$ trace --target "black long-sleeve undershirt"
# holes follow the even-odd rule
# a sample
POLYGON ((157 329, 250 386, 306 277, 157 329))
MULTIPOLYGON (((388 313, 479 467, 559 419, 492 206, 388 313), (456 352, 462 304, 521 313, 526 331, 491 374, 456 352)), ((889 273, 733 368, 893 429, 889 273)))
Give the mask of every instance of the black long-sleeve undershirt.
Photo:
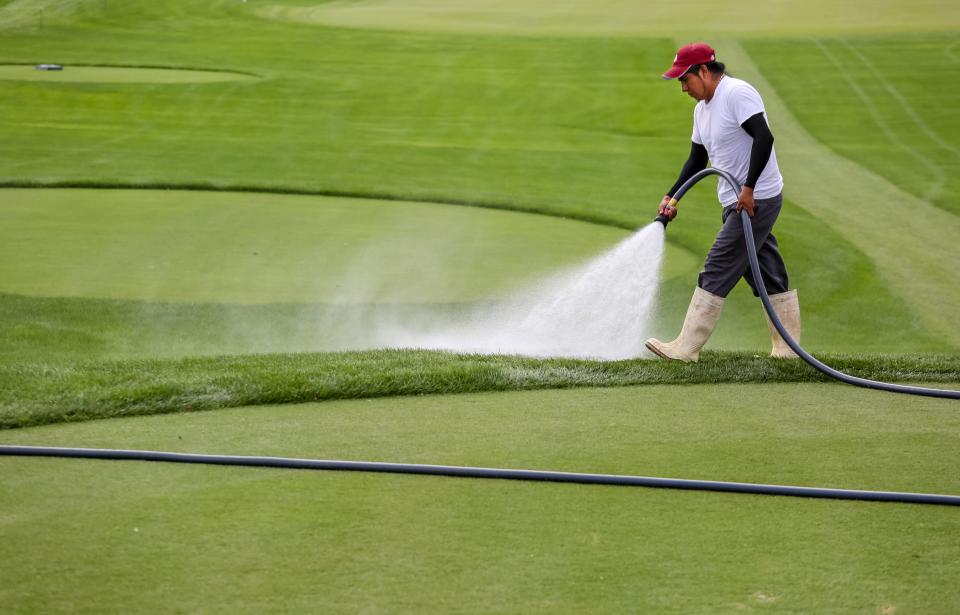
POLYGON ((762 112, 752 116, 740 125, 753 139, 747 178, 744 184, 747 187, 754 188, 769 160, 773 149, 774 138, 771 132, 762 112))
POLYGON ((672 188, 667 192, 667 196, 672 197, 681 186, 685 182, 696 173, 706 168, 708 160, 708 154, 705 145, 691 142, 691 149, 690 154, 681 171, 679 178, 672 188))
MULTIPOLYGON (((747 178, 744 185, 751 188, 755 186, 768 162, 772 152, 774 139, 770 131, 762 112, 753 115, 740 125, 753 139, 747 178)), ((682 169, 678 179, 673 186, 666 194, 672 197, 681 186, 685 182, 696 173, 706 168, 709 159, 706 147, 692 141, 690 154, 682 169)))

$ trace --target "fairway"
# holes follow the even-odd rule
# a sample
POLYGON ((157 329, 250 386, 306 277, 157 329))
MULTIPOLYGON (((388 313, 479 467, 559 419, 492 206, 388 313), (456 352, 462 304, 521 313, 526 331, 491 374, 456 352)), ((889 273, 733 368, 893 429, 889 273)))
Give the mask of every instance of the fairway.
MULTIPOLYGON (((665 234, 650 223, 689 150, 692 101, 660 76, 682 43, 707 40, 732 75, 755 85, 763 97, 785 182, 783 211, 774 229, 802 308, 803 346, 828 364, 863 378, 960 390, 960 114, 960 5, 946 0, 742 3, 506 0, 0 0, 0 443, 480 466, 960 495, 960 417, 955 401, 894 395, 836 384, 800 361, 773 360, 762 308, 743 283, 731 293, 700 363, 652 361, 643 355, 641 329, 666 340, 678 330, 721 217, 711 179, 690 192, 665 234), (520 356, 503 349, 539 336, 565 356, 520 356), (429 340, 467 335, 487 349, 430 350, 429 340), (594 342, 605 352, 577 353, 594 342)), ((960 611, 960 520, 950 507, 413 476, 0 457, 0 607, 4 612, 645 613, 955 613, 960 611)))
POLYGON ((942 0, 924 0, 908 3, 897 0, 882 0, 870 3, 870 11, 864 11, 862 5, 818 0, 810 2, 768 2, 749 0, 718 9, 715 3, 704 0, 680 0, 668 3, 645 3, 626 0, 605 0, 598 2, 583 2, 576 0, 463 0, 456 2, 441 0, 356 0, 325 2, 314 0, 290 0, 263 7, 256 12, 262 16, 331 26, 502 34, 598 36, 662 36, 667 32, 680 36, 698 38, 708 28, 711 35, 759 35, 781 34, 802 36, 815 31, 821 34, 891 31, 939 31, 960 26, 960 13, 953 2, 942 0), (700 26, 691 16, 710 15, 709 21, 700 26))

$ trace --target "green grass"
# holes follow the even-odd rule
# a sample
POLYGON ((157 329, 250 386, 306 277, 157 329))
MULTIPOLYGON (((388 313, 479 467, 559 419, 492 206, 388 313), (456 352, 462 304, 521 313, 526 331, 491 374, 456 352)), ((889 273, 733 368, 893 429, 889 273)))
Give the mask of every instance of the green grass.
POLYGON ((487 0, 463 0, 453 3, 443 0, 417 0, 399 3, 388 0, 354 0, 346 2, 322 2, 315 0, 273 0, 255 12, 268 18, 322 25, 372 29, 507 34, 534 36, 662 36, 665 31, 689 39, 735 34, 741 36, 780 34, 796 36, 825 32, 928 31, 960 26, 960 12, 953 3, 942 0, 925 0, 909 4, 895 0, 871 2, 869 12, 859 3, 836 3, 824 0, 773 3, 750 0, 716 10, 716 5, 706 0, 682 0, 670 3, 582 2, 575 0, 524 0, 520 2, 491 2, 487 0), (711 15, 708 21, 683 18, 703 14, 711 15))
POLYGON ((29 81, 48 83, 66 82, 71 83, 146 83, 150 84, 165 83, 206 83, 253 79, 251 75, 218 71, 178 70, 161 68, 102 66, 83 66, 71 65, 64 70, 50 71, 37 70, 33 64, 23 65, 0 65, 0 80, 29 81))
MULTIPOLYGON (((77 364, 27 363, 0 365, 0 421, 0 429, 111 417, 206 410, 214 408, 352 398, 600 386, 742 382, 793 382, 824 381, 828 378, 798 360, 776 360, 752 354, 708 353, 696 364, 643 360, 609 362, 482 355, 462 355, 440 352, 392 350, 347 353, 235 356, 197 358, 86 362, 77 364)), ((823 358, 838 369, 857 376, 886 381, 937 381, 954 388, 960 380, 960 359, 954 355, 874 356, 828 356, 823 358)))
MULTIPOLYGON (((419 303, 473 301, 503 294, 513 285, 590 258, 627 237, 624 230, 542 216, 432 204, 340 198, 187 191, 125 190, 25 190, 0 190, 0 290, 36 297, 58 296, 198 303, 343 303, 380 302, 419 303)), ((692 259, 677 252, 670 253, 690 265, 692 259)))
MULTIPOLYGON (((144 448, 540 468, 956 493, 957 412, 950 401, 895 396, 830 384, 802 363, 768 360, 766 328, 755 300, 742 286, 732 294, 709 351, 699 365, 485 357, 414 351, 314 352, 365 341, 343 322, 458 314, 528 278, 582 259, 648 221, 687 152, 691 102, 658 78, 681 40, 711 40, 734 73, 758 85, 766 100, 787 185, 786 204, 777 232, 803 306, 804 344, 829 363, 866 377, 958 388, 960 339, 952 315, 959 304, 958 126, 949 102, 958 97, 956 3, 741 3, 699 21, 700 0, 659 5, 527 0, 497 4, 427 0, 346 2, 233 0, 0 2, 1 64, 104 65, 114 78, 135 67, 229 71, 257 78, 215 83, 1 81, 0 194, 0 423, 4 442, 144 448), (380 284, 343 294, 339 279, 369 280, 373 269, 380 284), (53 186, 157 190, 25 190, 53 186), (582 222, 496 211, 490 208, 538 212, 582 222)), ((15 557, 0 562, 0 603, 17 612, 143 610, 201 611, 455 612, 957 612, 957 516, 945 508, 549 485, 28 459, 0 459, 0 540, 15 557)), ((670 235, 657 331, 674 333, 719 220, 713 192, 706 185, 687 197, 670 235)))
POLYGON ((670 184, 677 162, 664 158, 637 159, 640 151, 668 152, 679 159, 687 149, 676 138, 689 109, 673 104, 676 93, 645 77, 657 74, 664 55, 672 54, 670 41, 547 40, 355 32, 276 23, 256 17, 238 3, 167 3, 161 8, 140 2, 109 5, 106 14, 53 33, 22 30, 7 34, 3 62, 26 62, 52 57, 65 64, 127 64, 233 70, 260 75, 257 81, 203 84, 47 84, 7 81, 0 97, 0 129, 19 155, 0 164, 0 181, 81 181, 96 179, 112 182, 238 184, 362 194, 372 191, 417 200, 461 199, 524 208, 549 208, 552 213, 599 216, 631 226, 649 220, 660 195, 670 184), (163 45, 153 43, 164 19, 178 25, 163 32, 163 45), (29 98, 29 109, 16 103, 29 98))
POLYGON ((930 86, 937 83, 953 83, 960 79, 960 34, 952 32, 937 35, 886 37, 843 37, 777 41, 747 41, 745 48, 803 124, 813 135, 843 156, 865 166, 920 198, 955 214, 960 213, 960 119, 930 86))
MULTIPOLYGON (((790 612, 953 612, 960 604, 955 579, 960 548, 957 516, 951 508, 616 488, 355 474, 180 466, 161 464, 1 458, 0 535, 13 557, 2 562, 2 601, 26 611, 96 610, 133 602, 145 610, 275 610, 465 612, 707 612, 768 609, 790 612)), ((676 386, 364 400, 107 421, 4 432, 4 442, 116 447, 539 468, 799 484, 957 493, 960 489, 953 467, 959 416, 950 401, 894 397, 832 384, 676 386)))
MULTIPOLYGON (((6 61, 30 62, 49 55, 65 62, 218 68, 255 73, 258 81, 214 84, 43 84, 9 81, 0 94, 0 129, 18 155, 0 160, 0 181, 12 185, 117 185, 239 187, 466 203, 544 212, 633 228, 645 223, 685 154, 690 108, 674 86, 655 79, 675 48, 670 40, 531 37, 344 30, 263 20, 239 3, 189 4, 167 3, 162 10, 147 3, 90 4, 52 33, 23 27, 10 33, 6 61), (217 46, 206 43, 214 17, 231 28, 218 28, 217 46), (163 45, 150 44, 160 23, 178 24, 164 33, 163 45)), ((823 213, 825 199, 798 191, 816 183, 830 195, 850 174, 826 182, 791 165, 792 143, 777 140, 787 179, 788 206, 778 231, 795 283, 803 298, 807 341, 818 351, 944 352, 960 344, 946 314, 958 298, 951 243, 956 219, 914 223, 904 246, 904 221, 883 214, 867 222, 881 229, 865 243, 858 240, 877 198, 861 182, 856 207, 845 201, 835 216, 823 213), (940 245, 947 258, 939 258, 927 245, 940 245)), ((681 220, 670 228, 669 240, 698 256, 686 261, 686 273, 663 288, 663 332, 677 328, 700 265, 717 225, 717 208, 707 187, 688 197, 681 220)), ((767 342, 754 302, 743 288, 737 291, 713 343, 718 349, 755 350, 767 342)), ((797 77, 782 94, 806 125, 812 104, 801 96, 805 83, 822 83, 822 69, 795 65, 797 77)), ((924 91, 901 89, 931 127, 949 119, 925 102, 924 91)), ((843 120, 850 148, 871 146, 874 132, 865 123, 843 120)), ((773 61, 792 51, 771 52, 769 43, 749 43, 766 75, 780 75, 773 61)), ((823 97, 842 119, 862 108, 856 100, 835 92, 823 97)), ((555 252, 540 252, 554 232, 544 225, 540 239, 519 258, 552 258, 555 252)), ((928 138, 913 124, 903 127, 911 144, 928 138)), ((913 38, 879 39, 895 50, 913 38)), ((947 121, 944 140, 955 141, 956 129, 947 121)), ((781 88, 782 77, 766 95, 773 100, 781 88)), ((298 293, 304 280, 277 293, 298 293)), ((263 281, 261 264, 246 271, 263 281)), ((949 35, 931 35, 919 40, 948 41, 949 35)), ((830 128, 814 132, 823 139, 833 139, 830 128)), ((791 58, 811 56, 800 48, 791 58)), ((417 287, 408 295, 436 290, 417 287)), ((230 295, 203 300, 231 301, 230 295)))
MULTIPOLYGON (((0 129, 19 156, 0 160, 0 181, 17 185, 61 184, 235 187, 320 192, 478 204, 551 213, 631 227, 645 223, 685 154, 690 108, 674 86, 655 79, 674 50, 672 41, 647 38, 532 37, 350 30, 265 20, 254 14, 262 5, 168 3, 161 9, 148 3, 88 4, 53 33, 25 27, 11 32, 6 61, 32 62, 42 55, 69 62, 221 68, 258 74, 258 81, 215 84, 44 84, 10 81, 0 94, 0 129), (160 46, 151 43, 161 23, 173 24, 160 46), (228 22, 231 28, 218 27, 217 45, 207 43, 212 24, 228 22)), ((880 229, 864 245, 862 225, 876 201, 869 182, 857 184, 858 202, 833 206, 836 216, 824 212, 825 198, 809 199, 807 185, 822 185, 827 196, 851 175, 824 180, 790 163, 794 145, 789 138, 777 140, 787 179, 788 207, 814 213, 819 223, 800 212, 777 228, 795 281, 804 299, 808 339, 815 349, 900 352, 952 350, 960 343, 945 314, 958 298, 951 243, 956 219, 911 223, 907 237, 920 248, 900 246, 905 229, 894 197, 869 224, 880 229), (926 245, 940 245, 947 258, 938 258, 926 245)), ((876 131, 868 123, 853 121, 864 106, 847 90, 829 87, 817 61, 815 43, 757 43, 745 43, 777 88, 764 93, 772 101, 779 93, 818 137, 830 143, 842 137, 846 150, 834 149, 857 160, 897 161, 888 148, 871 155, 876 131), (844 126, 819 128, 813 110, 829 106, 844 126), (779 60, 789 55, 792 71, 778 71, 779 60)), ((670 241, 702 256, 716 228, 716 207, 708 188, 688 197, 682 219, 670 229, 670 241)), ((753 349, 765 342, 750 299, 740 290, 713 343, 724 349, 753 349)), ((897 55, 874 52, 905 49, 912 64, 930 46, 949 50, 950 34, 852 40, 880 41, 864 50, 883 74, 905 75, 897 55)), ((943 105, 930 105, 923 89, 891 81, 928 126, 942 127, 945 143, 955 142, 957 132, 943 105)), ((695 280, 697 265, 690 265, 686 284, 678 279, 663 290, 664 331, 675 329, 695 280)), ((911 146, 931 145, 920 124, 897 122, 900 139, 911 146)), ((948 27, 955 11, 943 8, 915 14, 948 27)), ((873 103, 896 118, 904 114, 895 98, 873 103)), ((906 25, 883 12, 899 8, 883 5, 873 16, 881 23, 906 25)), ((789 22, 812 31, 821 25, 809 10, 807 19, 789 22)), ((924 179, 923 169, 905 166, 898 175, 924 179)), ((502 15, 522 16, 532 5, 517 5, 502 15)), ((938 202, 945 208, 956 200, 951 187, 938 202)), ((769 29, 779 18, 762 12, 769 21, 757 25, 769 29)))
MULTIPOLYGON (((531 280, 587 258, 626 237, 622 230, 546 217, 483 209, 355 199, 195 191, 65 190, 0 190, 0 362, 77 361, 88 359, 353 349, 378 346, 376 323, 441 319, 483 308, 483 303, 531 280)), ((871 262, 834 230, 788 202, 778 231, 804 305, 805 341, 816 352, 947 352, 952 345, 924 331, 901 300, 880 282, 871 262)), ((718 219, 712 204, 693 204, 669 233, 675 241, 666 250, 658 332, 666 336, 679 327, 694 280, 718 219)), ((732 295, 711 348, 763 351, 770 342, 757 301, 744 286, 732 295)))

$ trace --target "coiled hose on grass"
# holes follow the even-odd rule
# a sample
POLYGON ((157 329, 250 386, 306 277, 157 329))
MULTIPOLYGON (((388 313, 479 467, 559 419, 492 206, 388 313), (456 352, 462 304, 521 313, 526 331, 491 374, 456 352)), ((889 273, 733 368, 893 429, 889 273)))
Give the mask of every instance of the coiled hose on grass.
MULTIPOLYGON (((750 266, 763 307, 777 330, 784 340, 797 355, 814 368, 833 378, 852 385, 891 392, 942 398, 960 399, 960 391, 912 386, 880 382, 849 375, 839 371, 823 363, 808 353, 792 338, 783 325, 775 311, 767 293, 760 270, 750 217, 746 211, 742 209, 741 215, 750 266)), ((714 168, 706 168, 692 176, 673 194, 673 203, 679 201, 688 190, 701 180, 710 175, 717 175, 727 182, 736 194, 740 194, 742 188, 739 182, 729 173, 723 170, 714 168)), ((655 219, 666 227, 670 220, 666 216, 660 215, 655 219)))

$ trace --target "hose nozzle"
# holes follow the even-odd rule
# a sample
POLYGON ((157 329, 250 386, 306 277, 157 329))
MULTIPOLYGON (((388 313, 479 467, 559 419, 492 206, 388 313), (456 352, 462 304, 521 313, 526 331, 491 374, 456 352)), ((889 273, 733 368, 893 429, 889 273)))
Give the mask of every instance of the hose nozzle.
MULTIPOLYGON (((666 214, 659 214, 653 221, 659 222, 666 228, 672 218, 667 216, 666 214)), ((675 209, 678 203, 678 197, 675 196, 670 198, 668 206, 675 209)))

